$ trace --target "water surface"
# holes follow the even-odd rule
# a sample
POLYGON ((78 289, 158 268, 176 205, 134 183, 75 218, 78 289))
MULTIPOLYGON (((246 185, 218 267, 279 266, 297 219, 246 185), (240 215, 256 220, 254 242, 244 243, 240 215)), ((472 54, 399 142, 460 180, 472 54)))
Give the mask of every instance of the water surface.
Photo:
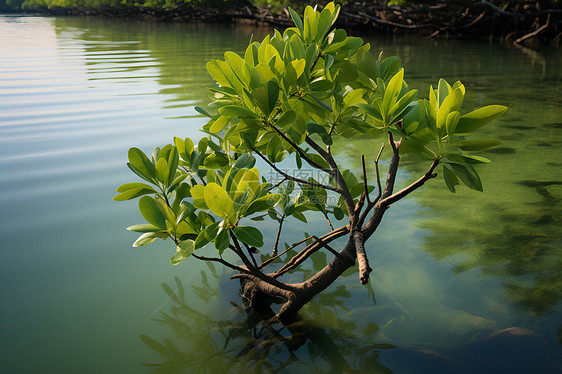
MULTIPOLYGON (((533 50, 494 43, 372 37, 373 49, 402 56, 409 83, 423 94, 442 76, 451 81, 459 79, 467 86, 466 109, 491 104, 507 104, 509 111, 481 135, 501 139, 502 145, 484 154, 494 162, 479 169, 484 182, 485 194, 462 188, 452 196, 438 179, 391 209, 376 236, 368 243, 374 268, 369 289, 359 286, 355 273, 342 278, 303 311, 303 316, 316 323, 305 343, 291 352, 276 334, 261 325, 249 330, 246 317, 231 304, 241 305, 235 281, 229 281, 227 272, 189 260, 174 268, 168 261, 174 250, 168 241, 136 249, 130 247, 136 236, 123 228, 142 221, 134 203, 111 202, 115 187, 134 178, 125 165, 128 147, 137 146, 148 152, 176 136, 200 138, 198 130, 205 122, 192 107, 207 104, 211 81, 204 68, 207 60, 221 57, 226 48, 241 52, 252 35, 260 40, 270 29, 245 26, 164 24, 83 18, 0 16, 0 207, 1 219, 0 280, 2 287, 0 371, 10 373, 51 373, 150 372, 152 363, 166 372, 192 371, 201 367, 210 372, 244 371, 300 372, 342 370, 342 362, 361 372, 559 372, 561 367, 562 223, 562 101, 562 52, 556 48, 533 50)), ((360 153, 374 159, 374 141, 363 139, 333 146, 343 166, 357 168, 360 153)), ((403 184, 427 167, 406 158, 400 180, 403 184)), ((302 225, 287 225, 283 239, 289 242, 302 238, 302 225)), ((307 232, 327 230, 324 219, 311 216, 307 232)), ((290 275, 299 281, 310 268, 322 266, 329 258, 319 254, 303 273, 290 275)), ((265 228, 274 237, 275 226, 265 228)))

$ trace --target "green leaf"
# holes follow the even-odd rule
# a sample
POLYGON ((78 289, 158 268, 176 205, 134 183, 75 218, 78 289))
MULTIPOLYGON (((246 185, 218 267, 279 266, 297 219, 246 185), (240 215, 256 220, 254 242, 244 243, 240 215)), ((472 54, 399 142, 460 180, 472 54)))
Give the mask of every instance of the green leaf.
POLYGON ((194 252, 195 248, 195 242, 192 240, 185 240, 179 242, 176 249, 176 253, 171 257, 170 262, 173 265, 178 265, 182 261, 190 256, 194 252))
POLYGON ((253 227, 247 226, 237 226, 233 228, 234 235, 241 241, 251 246, 259 247, 263 246, 263 236, 261 232, 257 229, 253 227))
POLYGON ((156 168, 157 176, 158 180, 163 183, 166 184, 168 183, 169 175, 169 171, 168 164, 166 160, 162 158, 159 158, 156 164, 156 168))
POLYGON ((326 161, 320 155, 312 153, 308 153, 307 156, 310 160, 322 167, 326 169, 328 169, 330 168, 326 161))
POLYGON ((293 124, 296 119, 296 114, 294 110, 288 110, 283 113, 279 118, 276 123, 276 127, 277 126, 282 128, 287 126, 293 124))
POLYGON ((217 83, 224 87, 231 87, 231 85, 228 79, 225 74, 219 66, 217 62, 217 60, 210 60, 206 65, 207 70, 209 73, 217 83))
POLYGON ((457 177, 453 171, 448 167, 444 164, 443 167, 443 174, 445 182, 449 190, 453 193, 455 193, 455 186, 459 184, 459 181, 457 177))
POLYGON ((222 254, 226 248, 230 245, 230 238, 228 229, 222 229, 220 230, 219 230, 214 242, 215 247, 220 255, 222 255, 222 254))
POLYGON ((232 105, 228 105, 220 108, 219 111, 222 116, 228 116, 226 117, 234 116, 240 118, 251 118, 256 117, 256 114, 248 109, 247 109, 243 107, 232 105))
POLYGON ((456 154, 448 154, 446 157, 448 161, 456 163, 473 165, 474 164, 479 164, 488 163, 491 161, 488 159, 483 157, 477 156, 468 155, 456 154))
POLYGON ((382 104, 383 114, 388 115, 390 109, 396 102, 402 88, 403 83, 404 69, 401 69, 390 81, 386 88, 382 104))
POLYGON ((132 199, 148 194, 152 194, 157 192, 152 188, 148 186, 148 188, 135 188, 126 190, 112 198, 114 199, 112 200, 119 201, 123 201, 132 199))
POLYGON ((142 216, 150 223, 160 228, 165 229, 166 227, 166 219, 164 215, 161 211, 157 203, 154 198, 148 196, 144 196, 139 199, 139 210, 142 216))
POLYGON ((193 198, 193 204, 196 208, 201 209, 208 209, 208 208, 205 202, 204 195, 204 186, 199 184, 194 186, 190 189, 190 193, 193 198))
POLYGON ((226 191, 221 186, 216 183, 210 183, 205 186, 204 191, 204 196, 205 202, 211 211, 217 215, 223 218, 229 218, 232 224, 235 214, 233 207, 233 202, 226 191))
POLYGON ((198 144, 197 147, 198 151, 202 153, 202 154, 206 153, 208 146, 208 140, 207 138, 203 138, 201 139, 200 139, 198 144))
POLYGON ((304 223, 308 223, 306 217, 302 212, 295 210, 292 215, 292 217, 293 217, 304 223))
POLYGON ((446 131, 448 135, 450 135, 454 133, 457 125, 460 118, 460 114, 458 111, 454 111, 450 113, 449 113, 446 119, 446 131))
POLYGON ((172 148, 168 157, 168 165, 169 171, 167 185, 171 186, 175 180, 176 173, 179 163, 179 156, 178 152, 177 147, 172 147, 172 148))
POLYGON ((393 56, 384 59, 379 66, 379 76, 383 81, 387 80, 389 76, 394 75, 398 72, 401 64, 401 60, 397 57, 393 56))
POLYGON ((251 202, 245 210, 244 212, 244 216, 248 216, 254 213, 262 211, 266 211, 272 208, 278 204, 282 197, 282 194, 268 194, 257 199, 251 202))
POLYGON ((116 192, 124 192, 129 190, 146 189, 150 189, 156 193, 156 189, 155 191, 150 185, 143 183, 127 183, 120 186, 116 189, 116 192))
POLYGON ((359 106, 365 113, 379 121, 383 120, 382 114, 380 110, 379 106, 377 102, 374 102, 375 105, 363 104, 359 104, 359 106))
POLYGON ((267 85, 268 101, 268 106, 269 112, 267 113, 268 115, 272 112, 276 105, 277 101, 279 97, 279 88, 278 84, 274 81, 268 81, 266 85, 267 85))
POLYGON ((197 237, 194 243, 194 249, 196 249, 200 248, 204 246, 215 239, 218 231, 219 224, 217 221, 216 223, 212 223, 210 224, 201 231, 197 237))
POLYGON ((500 105, 489 105, 464 115, 460 119, 458 125, 457 123, 456 133, 467 133, 475 130, 487 124, 504 113, 507 109, 507 107, 500 105))
POLYGON ((136 148, 131 148, 128 153, 129 162, 133 166, 144 175, 147 179, 151 179, 156 177, 156 172, 154 164, 150 160, 140 149, 136 148))
POLYGON ((213 153, 206 157, 204 161, 204 165, 206 168, 213 169, 221 169, 221 170, 227 167, 230 163, 228 158, 225 154, 221 153, 213 153))
POLYGON ((340 220, 344 218, 344 214, 342 210, 338 207, 334 207, 333 209, 333 213, 334 217, 338 220, 340 220))
POLYGON ((388 112, 388 116, 392 117, 393 119, 399 116, 415 99, 415 95, 417 94, 417 90, 412 90, 408 92, 403 96, 393 105, 392 106, 388 112))
POLYGON ((311 122, 307 124, 307 132, 310 134, 318 134, 321 136, 322 140, 325 144, 330 145, 332 144, 332 139, 325 128, 324 127, 312 122, 311 122))
POLYGON ((447 164, 452 168, 454 172, 459 178, 462 182, 470 188, 479 191, 483 191, 482 183, 477 173, 472 166, 467 164, 451 163, 447 164))
POLYGON ((206 110, 199 106, 195 106, 194 109, 201 114, 207 117, 212 118, 212 115, 207 112, 206 110))
POLYGON ((301 36, 303 36, 303 23, 300 17, 293 9, 289 7, 289 11, 291 18, 296 26, 300 32, 301 36))
POLYGON ((437 112, 437 116, 436 120, 437 128, 441 129, 446 127, 447 120, 449 115, 450 114, 459 110, 462 103, 464 97, 460 88, 457 88, 448 95, 443 101, 437 112))
POLYGON ((462 150, 467 151, 478 151, 490 148, 495 146, 501 144, 501 142, 497 140, 461 140, 456 143, 462 150))
POLYGON ((149 232, 142 235, 134 242, 133 247, 138 247, 149 244, 153 242, 160 237, 160 236, 153 232, 149 232))
POLYGON ((209 130, 212 133, 218 133, 228 124, 229 120, 229 118, 223 115, 218 118, 218 119, 214 121, 209 130))
POLYGON ((267 88, 265 85, 261 85, 256 87, 252 90, 251 95, 253 99, 256 103, 260 110, 268 117, 271 112, 269 105, 269 100, 267 88))
POLYGON ((283 155, 284 149, 281 141, 278 136, 273 136, 267 144, 266 153, 270 162, 275 163, 280 161, 283 159, 283 155))
POLYGON ((324 66, 325 72, 330 69, 330 67, 334 64, 335 60, 335 59, 332 54, 327 54, 325 58, 325 68, 324 66))
POLYGON ((450 88, 449 84, 443 79, 440 79, 438 83, 437 97, 439 105, 440 106, 441 106, 445 99, 448 97, 450 88))
POLYGON ((237 159, 234 165, 235 168, 239 169, 248 168, 248 169, 252 168, 255 164, 256 160, 254 156, 248 153, 244 153, 237 159))
POLYGON ((134 225, 127 228, 128 231, 143 232, 164 232, 167 230, 162 230, 164 229, 158 227, 151 224, 137 224, 139 225, 134 225))
POLYGON ((330 112, 332 112, 332 108, 321 100, 310 94, 305 97, 307 98, 311 98, 313 101, 310 103, 315 103, 322 108, 330 112))

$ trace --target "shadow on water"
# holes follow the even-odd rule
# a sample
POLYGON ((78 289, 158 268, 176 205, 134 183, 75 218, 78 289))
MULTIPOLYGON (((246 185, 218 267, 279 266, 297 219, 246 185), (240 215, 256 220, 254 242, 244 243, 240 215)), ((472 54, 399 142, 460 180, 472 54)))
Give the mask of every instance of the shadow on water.
MULTIPOLYGON (((378 361, 380 351, 394 349, 393 345, 378 342, 374 337, 379 327, 371 322, 360 328, 353 322, 337 319, 338 309, 345 308, 343 301, 351 295, 343 286, 323 295, 323 300, 314 303, 300 319, 287 325, 264 318, 263 314, 246 309, 240 300, 226 304, 224 295, 220 298, 218 293, 209 283, 206 274, 201 286, 193 286, 186 291, 179 277, 175 278, 174 290, 168 284, 161 284, 172 304, 166 312, 162 311, 154 320, 170 331, 169 337, 155 338, 141 334, 140 339, 152 350, 158 353, 162 359, 152 363, 142 363, 156 373, 200 372, 221 373, 231 372, 274 373, 286 372, 295 373, 393 373, 378 361), (192 306, 195 297, 206 304, 218 302, 221 306, 212 314, 192 306)), ((216 282, 220 281, 218 272, 211 265, 205 273, 216 282)))

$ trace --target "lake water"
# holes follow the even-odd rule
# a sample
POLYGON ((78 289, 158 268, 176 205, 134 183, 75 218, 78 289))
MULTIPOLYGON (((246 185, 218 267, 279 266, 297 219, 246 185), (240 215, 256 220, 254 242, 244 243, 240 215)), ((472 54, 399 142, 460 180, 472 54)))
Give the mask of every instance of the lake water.
MULTIPOLYGON (((241 304, 235 281, 228 280, 229 272, 190 260, 174 268, 168 261, 174 250, 168 241, 132 249, 135 236, 124 228, 142 221, 135 202, 121 203, 111 201, 116 186, 135 179, 125 166, 128 147, 136 146, 148 152, 177 136, 201 138, 200 128, 205 122, 192 107, 207 104, 211 80, 204 67, 207 60, 221 57, 225 49, 242 51, 252 34, 259 40, 271 29, 246 26, 164 24, 102 19, 0 15, 0 278, 2 302, 0 310, 0 373, 121 373, 170 372, 314 372, 431 373, 556 373, 562 370, 562 49, 553 47, 534 50, 499 43, 372 37, 373 49, 402 57, 408 82, 425 96, 428 88, 440 78, 463 81, 467 88, 466 108, 494 104, 505 104, 510 110, 482 134, 503 142, 484 154, 494 162, 479 169, 486 190, 483 194, 463 188, 450 195, 440 177, 391 209, 368 248, 374 267, 368 289, 359 285, 356 273, 347 274, 303 310, 303 319, 315 322, 303 344, 288 348, 284 341, 288 331, 253 325, 236 306, 241 304)), ((341 164, 358 169, 358 155, 375 158, 372 140, 362 139, 333 146, 341 164)), ((302 239, 302 224, 288 225, 282 239, 290 242, 302 239)), ((402 183, 426 168, 406 159, 402 183)), ((324 219, 310 216, 307 232, 326 230, 324 219)), ((322 266, 327 257, 318 255, 307 269, 322 266)), ((268 246, 273 241, 275 227, 265 225, 268 246)))

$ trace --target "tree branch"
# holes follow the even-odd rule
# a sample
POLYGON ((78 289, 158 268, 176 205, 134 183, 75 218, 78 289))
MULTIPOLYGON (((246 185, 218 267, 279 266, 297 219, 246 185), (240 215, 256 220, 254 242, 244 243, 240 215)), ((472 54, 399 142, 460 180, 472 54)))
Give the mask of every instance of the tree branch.
POLYGON ((270 258, 262 263, 258 268, 259 269, 263 268, 265 266, 286 253, 290 250, 303 243, 313 238, 314 237, 310 236, 300 241, 295 243, 285 250, 279 254, 275 256, 270 258))
MULTIPOLYGON (((381 196, 382 199, 384 199, 392 194, 400 160, 399 151, 400 142, 394 142, 392 135, 389 131, 389 142, 393 149, 393 156, 390 163, 385 186, 385 189, 381 196)), ((365 238, 369 238, 379 225, 385 210, 387 209, 388 205, 381 204, 382 200, 380 200, 374 205, 373 215, 363 229, 363 231, 365 238)))
POLYGON ((331 230, 333 231, 334 229, 332 224, 326 212, 323 212, 323 216, 324 215, 326 219, 328 224, 329 224, 331 230))
POLYGON ((275 184, 268 188, 267 189, 268 192, 278 187, 285 181, 289 178, 285 177, 283 179, 275 184))
POLYGON ((364 235, 368 237, 374 232, 380 223, 385 210, 392 204, 407 196, 412 192, 419 188, 427 181, 437 176, 438 175, 433 173, 434 169, 438 166, 440 159, 436 158, 433 162, 429 169, 424 175, 414 182, 400 191, 392 195, 392 190, 388 191, 385 190, 385 194, 383 194, 383 198, 376 205, 372 217, 363 230, 364 235))
POLYGON ((369 203, 366 209, 361 216, 358 223, 357 227, 362 227, 367 215, 379 200, 382 194, 382 189, 380 177, 379 166, 379 161, 383 151, 386 146, 387 145, 383 143, 376 158, 374 162, 375 163, 376 177, 377 181, 378 193, 377 197, 373 201, 369 203))
POLYGON ((313 238, 325 248, 332 253, 336 257, 340 255, 338 252, 331 247, 325 242, 320 238, 316 237, 318 236, 313 236, 313 238))
POLYGON ((369 195, 367 178, 365 162, 365 157, 363 153, 361 156, 362 168, 362 170, 364 182, 364 191, 365 197, 369 205, 371 203, 369 195))
POLYGON ((349 190, 333 157, 309 137, 307 135, 306 139, 306 143, 309 145, 321 155, 331 168, 331 172, 339 188, 338 193, 343 197, 350 220, 352 227, 355 220, 354 217, 355 211, 352 197, 349 190))
POLYGON ((230 233, 234 243, 234 246, 230 248, 232 248, 242 260, 244 264, 248 269, 252 275, 271 285, 285 290, 292 291, 295 289, 288 285, 262 273, 258 268, 253 266, 252 264, 244 254, 241 249, 240 244, 231 229, 230 233))
POLYGON ((365 251, 364 244, 365 240, 363 234, 360 230, 355 231, 353 236, 355 245, 355 250, 356 252, 359 271, 359 278, 362 285, 366 285, 369 279, 369 275, 372 270, 373 269, 369 266, 369 262, 365 251))
MULTIPOLYGON (((290 270, 298 266, 303 262, 313 253, 318 250, 321 246, 319 242, 315 241, 306 247, 300 252, 292 258, 280 269, 271 275, 274 279, 284 274, 290 270)), ((345 235, 349 232, 349 226, 343 226, 331 232, 320 237, 326 244, 336 239, 345 235)))
POLYGON ((517 17, 536 17, 544 14, 561 13, 562 9, 548 9, 533 13, 516 13, 508 11, 503 10, 499 8, 495 5, 486 0, 482 0, 481 3, 486 6, 498 13, 506 16, 517 17))
POLYGON ((239 266, 232 264, 225 260, 221 258, 216 258, 197 255, 194 253, 191 255, 198 260, 207 261, 217 262, 222 264, 225 266, 242 273, 251 274, 248 270, 239 266))
MULTIPOLYGON (((279 226, 275 242, 273 252, 273 256, 276 256, 277 254, 278 245, 282 228, 283 222, 285 217, 283 214, 280 220, 279 225, 279 226)), ((257 265, 255 266, 259 268, 257 265)))
POLYGON ((424 175, 414 182, 400 191, 392 195, 387 197, 379 202, 382 204, 389 205, 403 198, 412 192, 419 188, 428 180, 436 177, 438 175, 433 173, 434 169, 439 165, 440 159, 435 159, 429 169, 424 175))
POLYGON ((261 158, 272 168, 286 179, 294 181, 298 183, 303 184, 315 186, 325 189, 340 193, 340 190, 334 187, 329 186, 318 183, 311 182, 303 179, 297 178, 285 173, 268 160, 267 157, 253 147, 253 151, 261 158))
POLYGON ((304 151, 289 138, 280 130, 275 127, 276 126, 270 125, 272 129, 276 132, 286 141, 299 153, 300 157, 307 161, 310 165, 327 173, 330 173, 330 170, 323 167, 312 160, 308 157, 304 151))

